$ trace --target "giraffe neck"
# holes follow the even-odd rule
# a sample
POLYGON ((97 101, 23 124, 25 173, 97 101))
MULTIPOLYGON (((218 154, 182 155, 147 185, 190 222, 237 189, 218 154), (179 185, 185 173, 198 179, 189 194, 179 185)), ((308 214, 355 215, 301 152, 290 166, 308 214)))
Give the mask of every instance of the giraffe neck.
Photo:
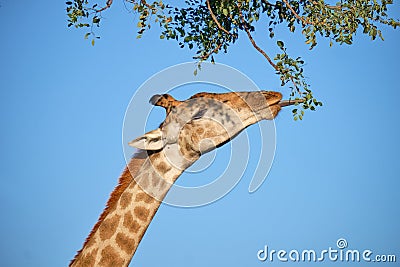
POLYGON ((147 156, 147 152, 143 152, 141 156, 134 157, 128 165, 120 177, 119 184, 112 193, 108 202, 106 208, 86 240, 82 248, 71 262, 70 266, 128 266, 146 230, 159 207, 162 200, 172 185, 184 170, 183 168, 177 168, 168 163, 164 153, 160 151, 147 156), (131 179, 133 175, 136 179, 131 179))

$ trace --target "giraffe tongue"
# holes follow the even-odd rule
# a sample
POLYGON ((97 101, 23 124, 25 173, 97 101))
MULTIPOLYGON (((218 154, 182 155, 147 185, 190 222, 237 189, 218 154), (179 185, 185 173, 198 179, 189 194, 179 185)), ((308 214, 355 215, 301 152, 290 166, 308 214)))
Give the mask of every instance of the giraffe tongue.
POLYGON ((301 99, 296 99, 298 100, 284 100, 279 102, 278 105, 282 107, 293 105, 297 104, 295 103, 301 103, 305 101, 301 99))

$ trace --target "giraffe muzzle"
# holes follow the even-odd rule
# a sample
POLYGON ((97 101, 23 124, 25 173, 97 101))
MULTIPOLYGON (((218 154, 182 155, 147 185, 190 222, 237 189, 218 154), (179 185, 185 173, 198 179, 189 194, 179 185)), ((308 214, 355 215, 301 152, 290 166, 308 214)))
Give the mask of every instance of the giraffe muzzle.
POLYGON ((278 101, 278 105, 281 107, 284 107, 292 105, 296 105, 296 104, 304 102, 305 101, 301 99, 297 99, 295 100, 283 100, 279 102, 278 101))

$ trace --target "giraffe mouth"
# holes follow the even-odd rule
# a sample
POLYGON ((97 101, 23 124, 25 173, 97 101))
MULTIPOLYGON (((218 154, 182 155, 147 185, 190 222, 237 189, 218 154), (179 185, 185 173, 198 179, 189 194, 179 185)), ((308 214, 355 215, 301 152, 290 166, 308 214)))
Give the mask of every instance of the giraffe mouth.
POLYGON ((280 107, 284 107, 288 106, 293 105, 304 102, 304 100, 302 99, 297 99, 295 100, 284 100, 280 101, 277 103, 280 107))

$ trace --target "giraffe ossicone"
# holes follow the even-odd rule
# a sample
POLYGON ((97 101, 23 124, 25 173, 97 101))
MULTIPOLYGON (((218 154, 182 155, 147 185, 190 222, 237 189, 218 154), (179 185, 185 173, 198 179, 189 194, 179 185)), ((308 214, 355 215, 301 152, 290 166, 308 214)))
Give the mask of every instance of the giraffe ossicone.
POLYGON ((82 248, 71 262, 70 266, 128 266, 140 242, 162 201, 170 188, 181 174, 204 154, 228 142, 247 127, 262 120, 271 120, 276 117, 282 107, 298 103, 302 101, 282 101, 282 96, 279 92, 265 91, 255 91, 251 92, 209 93, 199 93, 184 101, 180 101, 167 94, 153 96, 149 102, 154 105, 164 107, 166 111, 166 117, 159 127, 131 141, 129 145, 140 149, 140 152, 133 157, 120 177, 118 185, 112 193, 102 214, 86 240, 82 248))

